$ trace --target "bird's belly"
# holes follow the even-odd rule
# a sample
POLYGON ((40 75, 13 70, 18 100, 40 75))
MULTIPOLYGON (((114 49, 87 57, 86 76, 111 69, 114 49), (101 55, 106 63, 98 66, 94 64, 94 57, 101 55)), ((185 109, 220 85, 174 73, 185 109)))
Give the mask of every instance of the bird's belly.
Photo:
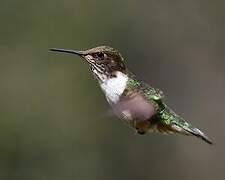
POLYGON ((132 113, 131 111, 127 110, 123 111, 121 111, 119 115, 117 111, 117 116, 123 120, 123 122, 124 122, 137 131, 137 133, 142 134, 144 134, 149 131, 152 127, 150 121, 146 119, 141 119, 133 118, 132 113))
POLYGON ((151 128, 151 124, 150 122, 151 118, 155 115, 156 112, 154 106, 140 95, 141 94, 134 94, 133 96, 129 98, 125 98, 117 103, 112 105, 112 106, 114 113, 122 119, 132 127, 142 134, 148 131, 149 128, 151 128))
POLYGON ((122 100, 114 104, 111 104, 112 107, 114 112, 118 115, 119 115, 126 119, 133 119, 146 120, 150 119, 154 116, 156 112, 154 106, 150 103, 145 100, 142 96, 139 95, 132 98, 123 100, 122 100))

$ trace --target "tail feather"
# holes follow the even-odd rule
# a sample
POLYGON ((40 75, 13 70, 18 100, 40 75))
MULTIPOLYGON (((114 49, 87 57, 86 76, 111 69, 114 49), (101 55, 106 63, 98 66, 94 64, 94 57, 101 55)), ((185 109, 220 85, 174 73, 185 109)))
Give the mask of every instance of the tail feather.
POLYGON ((202 131, 197 128, 192 126, 192 125, 187 122, 173 111, 167 106, 164 103, 163 105, 164 109, 160 112, 160 117, 161 121, 157 122, 157 126, 160 132, 162 131, 165 132, 173 132, 180 133, 186 135, 192 135, 196 137, 200 138, 209 144, 213 144, 211 140, 209 139, 207 135, 205 135, 202 131))
POLYGON ((189 128, 185 128, 183 129, 192 135, 196 136, 196 137, 200 138, 209 144, 213 145, 211 144, 214 144, 212 142, 207 135, 206 135, 201 131, 197 128, 193 127, 187 127, 189 128))
POLYGON ((202 132, 202 131, 197 128, 190 126, 190 124, 186 123, 188 124, 185 124, 189 126, 181 126, 177 124, 174 124, 170 127, 172 128, 174 132, 180 133, 184 135, 188 135, 186 136, 192 135, 199 138, 212 145, 213 144, 212 142, 207 135, 202 132))

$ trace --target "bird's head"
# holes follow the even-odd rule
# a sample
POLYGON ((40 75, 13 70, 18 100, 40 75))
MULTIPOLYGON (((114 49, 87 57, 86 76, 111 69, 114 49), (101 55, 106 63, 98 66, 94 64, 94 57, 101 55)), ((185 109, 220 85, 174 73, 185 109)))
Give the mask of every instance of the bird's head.
POLYGON ((116 77, 117 72, 119 72, 126 73, 126 69, 123 58, 119 52, 115 49, 111 47, 107 46, 100 46, 94 48, 82 51, 63 49, 53 48, 49 50, 54 51, 67 53, 74 54, 79 56, 86 60, 86 61, 89 65, 91 70, 98 79, 103 81, 105 79, 116 77))

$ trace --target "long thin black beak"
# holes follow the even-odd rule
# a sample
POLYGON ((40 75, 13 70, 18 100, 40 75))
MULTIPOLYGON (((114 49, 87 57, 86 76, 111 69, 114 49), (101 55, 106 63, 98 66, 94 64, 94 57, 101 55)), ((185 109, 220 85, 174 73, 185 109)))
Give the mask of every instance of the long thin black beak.
POLYGON ((83 55, 83 52, 81 51, 72 50, 66 49, 55 48, 51 48, 50 51, 60 52, 65 53, 75 54, 81 56, 83 55))

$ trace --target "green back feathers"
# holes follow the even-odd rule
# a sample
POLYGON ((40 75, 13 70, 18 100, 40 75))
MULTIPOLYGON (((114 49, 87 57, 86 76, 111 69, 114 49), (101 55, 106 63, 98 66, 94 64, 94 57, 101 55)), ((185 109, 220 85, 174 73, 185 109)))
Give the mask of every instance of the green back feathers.
POLYGON ((162 91, 149 86, 149 85, 144 83, 137 80, 133 74, 129 73, 129 77, 127 85, 127 89, 130 90, 137 90, 142 92, 146 99, 150 101, 152 100, 156 101, 161 100, 164 96, 162 91))

